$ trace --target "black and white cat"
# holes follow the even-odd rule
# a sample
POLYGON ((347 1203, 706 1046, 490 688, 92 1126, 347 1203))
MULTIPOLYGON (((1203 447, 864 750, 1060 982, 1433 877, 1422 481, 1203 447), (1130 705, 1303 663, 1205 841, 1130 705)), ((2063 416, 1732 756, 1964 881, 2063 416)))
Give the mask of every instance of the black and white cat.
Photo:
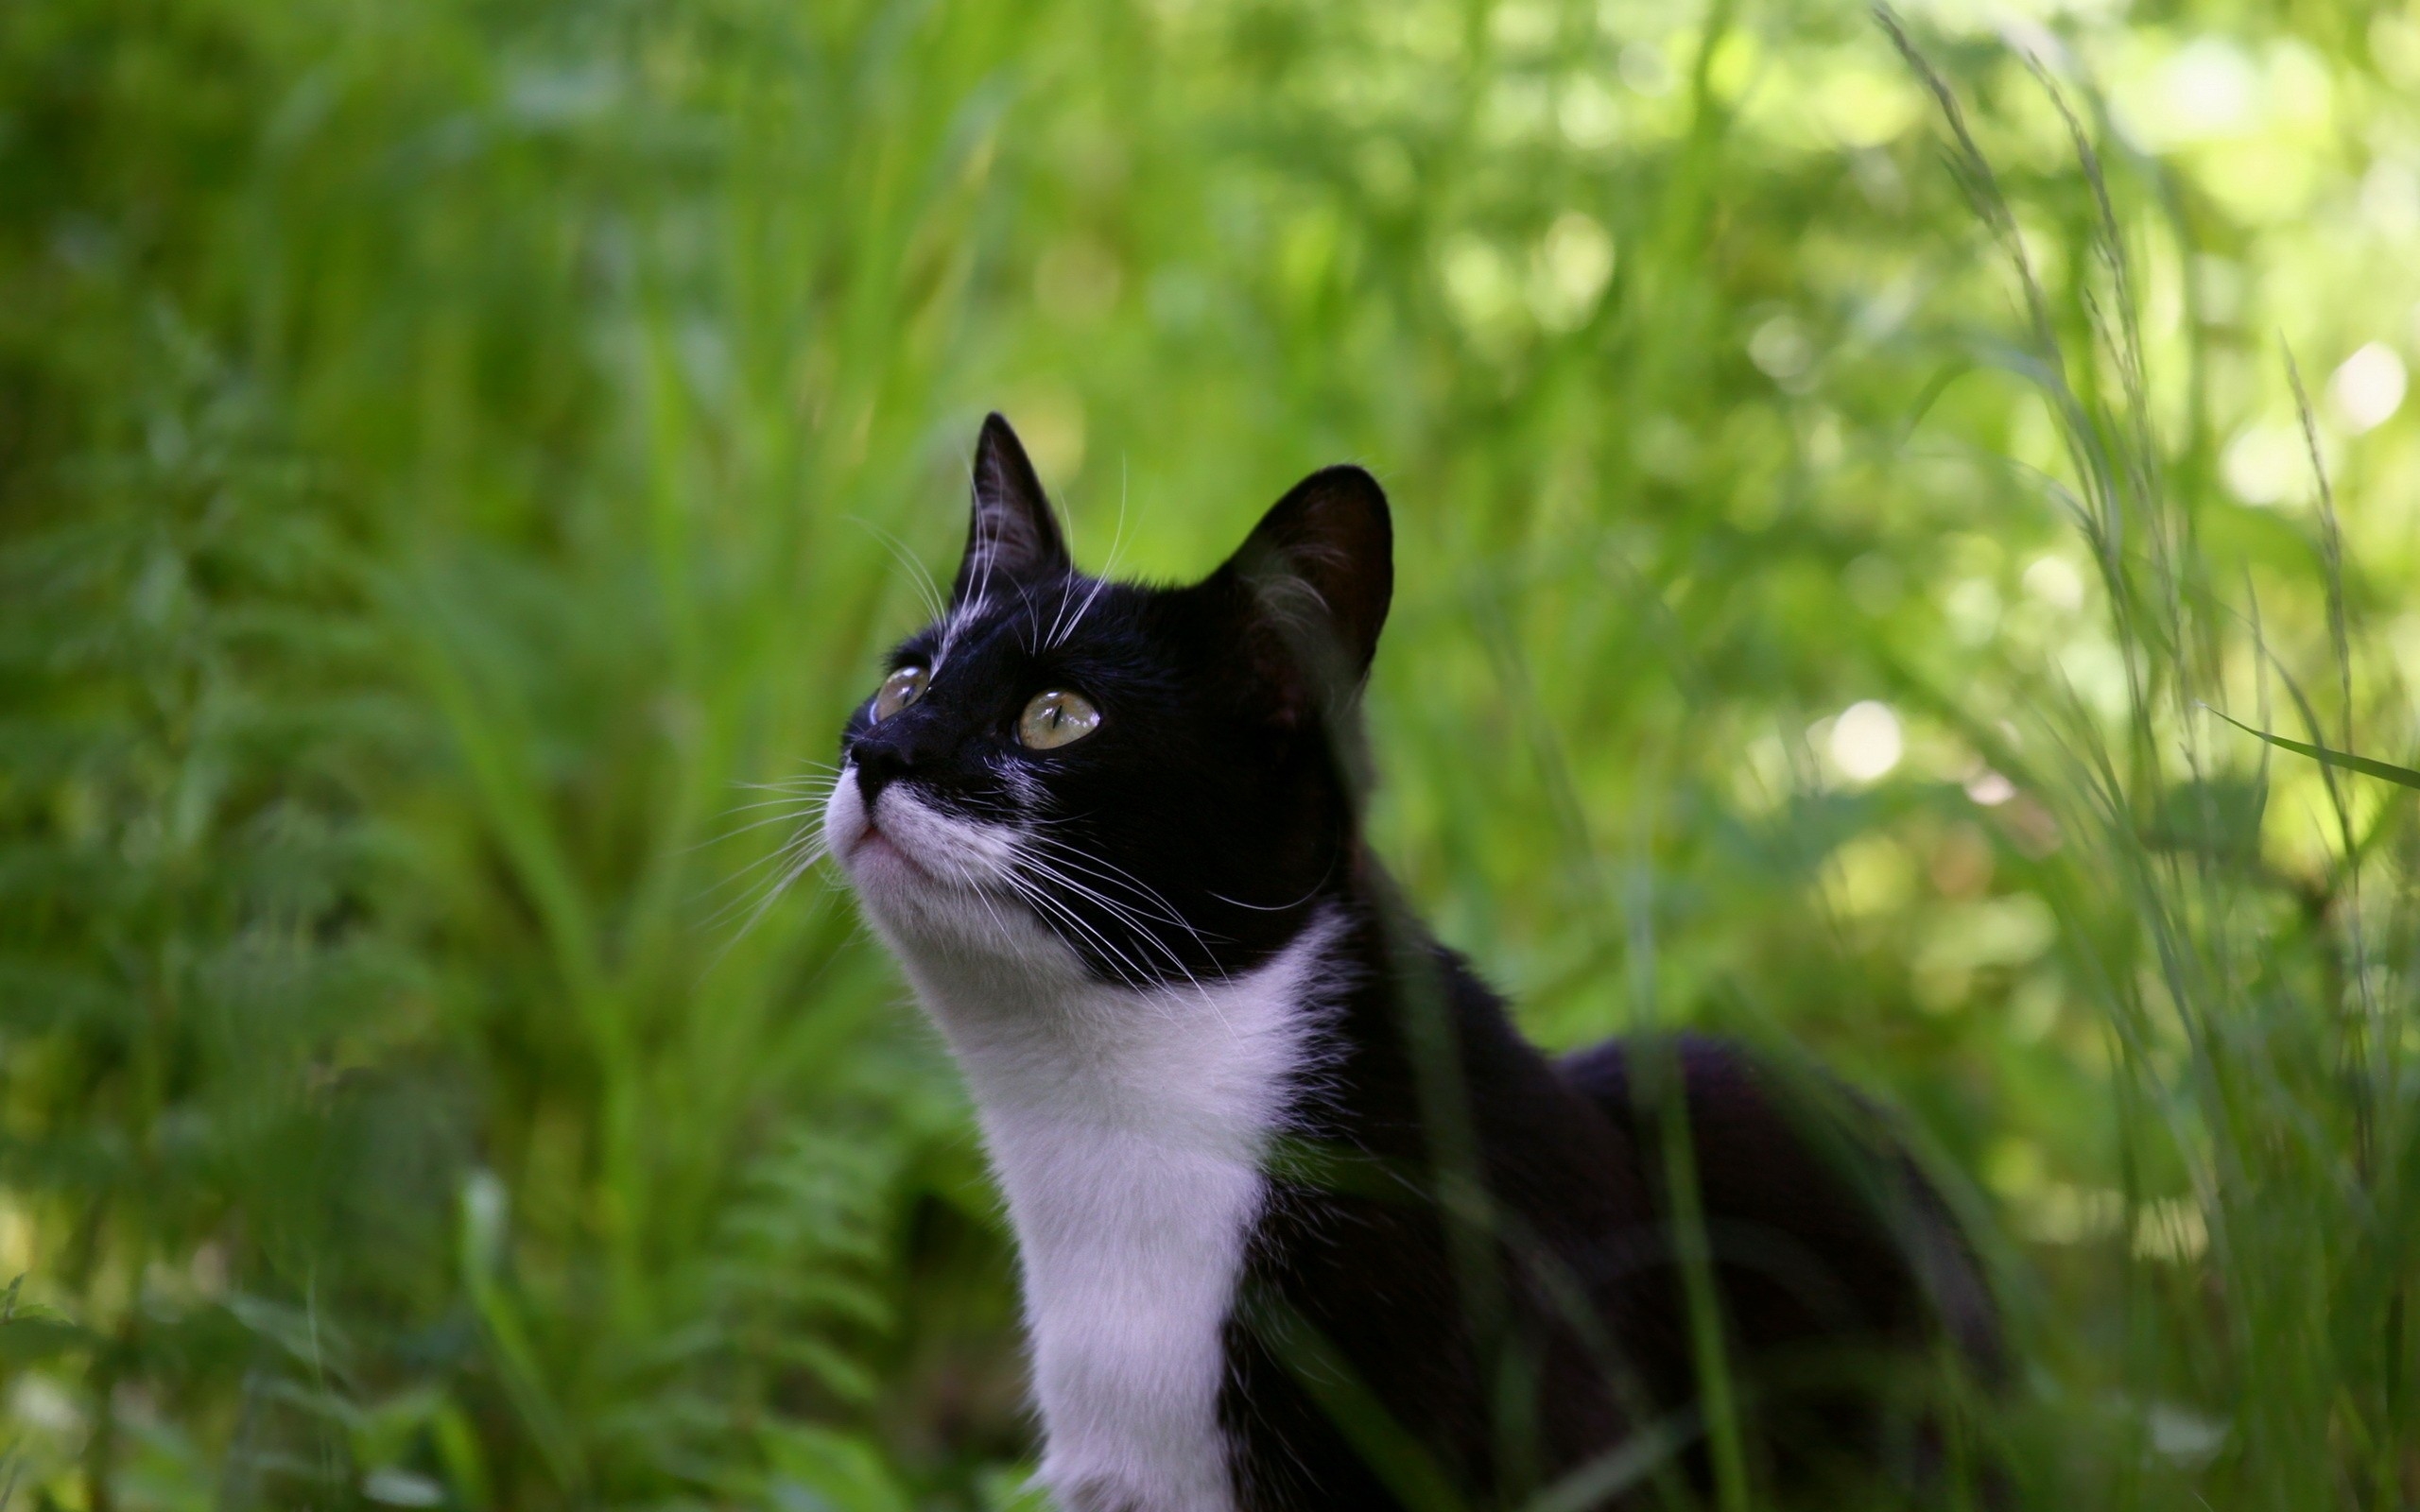
POLYGON ((1709 1431, 1745 1424, 1737 1457, 1771 1485, 1928 1455, 1929 1425, 1886 1407, 1895 1388, 1875 1366, 1956 1353, 1988 1377, 1997 1331, 1984 1284, 1935 1196, 1855 1105, 1783 1095, 1773 1075, 1726 1046, 1695 1039, 1551 1060, 1518 1037, 1496 996, 1405 913, 1361 837, 1358 696, 1392 589, 1390 510, 1375 480, 1356 467, 1320 471, 1278 501, 1229 562, 1178 589, 1104 581, 1075 570, 1042 489, 1008 424, 992 416, 977 441, 970 536, 944 616, 896 648, 889 676, 848 723, 823 837, 964 1071, 1019 1246, 1046 1484, 1068 1512, 1223 1512, 1516 1504, 1553 1486, 1568 1506, 1620 1504, 1628 1486, 1704 1484, 1709 1431), (1672 1138, 1685 1126, 1698 1203, 1674 1205, 1672 1138), (1688 1275, 1723 1338, 1718 1352, 1693 1349, 1688 1275), (1708 1414, 1699 1366, 1720 1358, 1727 1411, 1708 1414), (1640 1098, 1653 1059, 1685 1098, 1640 1098))

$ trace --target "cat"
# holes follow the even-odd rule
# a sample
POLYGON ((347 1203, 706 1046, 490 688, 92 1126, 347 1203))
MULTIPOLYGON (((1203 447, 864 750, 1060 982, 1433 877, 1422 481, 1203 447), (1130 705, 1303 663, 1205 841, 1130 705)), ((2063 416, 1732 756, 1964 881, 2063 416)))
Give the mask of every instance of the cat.
POLYGON ((1895 1407, 1899 1377, 1960 1357, 1971 1381, 1998 1373, 1998 1328, 1986 1283, 1945 1208, 1868 1108, 1704 1038, 1607 1044, 1555 1061, 1520 1038, 1496 994, 1413 919, 1362 838, 1367 767, 1358 701, 1392 597, 1392 515, 1378 482, 1357 466, 1318 471, 1283 495, 1223 566, 1188 587, 1114 582, 1079 572, 1016 435, 994 414, 977 441, 968 540, 942 616, 897 646, 877 690, 847 721, 822 839, 963 1073, 1018 1247, 1045 1484, 1066 1512, 1242 1512, 1518 1504, 1549 1486, 1572 1508, 1704 1491, 1724 1458, 1784 1496, 1851 1474, 1942 1474, 1942 1435, 1925 1412, 1895 1407))

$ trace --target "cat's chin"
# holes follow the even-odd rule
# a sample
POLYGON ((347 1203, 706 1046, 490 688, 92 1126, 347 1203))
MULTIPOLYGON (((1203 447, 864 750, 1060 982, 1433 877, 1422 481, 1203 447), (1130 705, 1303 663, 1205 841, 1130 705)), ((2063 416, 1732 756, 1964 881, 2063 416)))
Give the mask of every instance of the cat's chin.
POLYGON ((935 852, 952 837, 934 832, 942 828, 972 828, 954 824, 896 789, 878 797, 879 816, 865 804, 853 768, 843 774, 827 805, 822 830, 832 853, 854 888, 870 902, 878 904, 931 898, 935 894, 968 893, 975 880, 964 858, 935 852))
POLYGON ((1080 957, 1039 922, 1019 900, 932 877, 896 850, 867 854, 864 865, 845 868, 868 922, 922 986, 927 971, 948 978, 1066 987, 1081 985, 1086 976, 1080 957))
POLYGON ((867 879, 894 878, 899 884, 925 888, 945 885, 886 833, 870 826, 864 830, 842 862, 852 878, 862 889, 867 879))

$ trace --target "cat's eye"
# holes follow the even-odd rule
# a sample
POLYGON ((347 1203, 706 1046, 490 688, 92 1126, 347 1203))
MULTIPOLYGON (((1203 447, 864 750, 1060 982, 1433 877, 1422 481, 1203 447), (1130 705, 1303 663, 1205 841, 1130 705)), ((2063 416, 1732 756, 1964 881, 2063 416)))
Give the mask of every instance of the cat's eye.
POLYGON ((1095 731, 1102 718, 1097 707, 1080 694, 1063 690, 1051 690, 1036 695, 1024 709, 1016 730, 1020 743, 1032 749, 1048 749, 1066 746, 1095 731))
POLYGON ((895 670, 881 684, 874 696, 872 714, 875 723, 890 718, 918 701, 925 692, 928 681, 928 674, 925 668, 911 665, 895 670))

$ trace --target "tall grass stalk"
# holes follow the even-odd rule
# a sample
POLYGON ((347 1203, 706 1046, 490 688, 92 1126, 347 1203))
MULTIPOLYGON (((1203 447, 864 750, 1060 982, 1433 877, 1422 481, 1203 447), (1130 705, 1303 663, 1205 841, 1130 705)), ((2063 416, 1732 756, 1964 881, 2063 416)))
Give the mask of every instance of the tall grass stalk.
MULTIPOLYGON (((2011 1401, 1977 1430, 2017 1467, 2027 1506, 2383 1508, 2420 1497, 2411 798, 2348 761, 2409 767, 2411 552, 2395 512, 2420 487, 2412 410, 2347 407, 2344 354, 2411 350, 2414 246, 2390 150, 2420 86, 2410 18, 2186 5, 2157 26, 2071 10, 2040 63, 1944 11, 1893 38, 1855 4, 1667 12, 1586 3, 683 6, 41 0, 0 9, 0 1275, 26 1277, 0 1347, 18 1504, 1008 1507, 1026 1466, 1011 1261, 955 1082, 843 899, 794 867, 809 782, 890 639, 956 549, 974 419, 1005 408, 1087 541, 1144 576, 1200 571, 1296 475, 1348 456, 1374 466, 1396 502, 1402 590, 1372 694, 1375 840, 1419 910, 1512 991, 1545 1042, 1702 1025, 1830 1067, 1892 1106, 1996 1259, 2024 1360, 2011 1401), (2167 112, 2168 81, 2224 75, 2253 126, 2167 112), (2300 430, 2326 465, 2325 490, 2272 455, 2300 430), (2346 762, 2277 753, 2203 707, 2346 762), (2279 328, 2315 378, 2297 419, 2279 328)), ((1678 1423, 1542 1501, 1649 1483, 1707 1424, 1678 1423)))

